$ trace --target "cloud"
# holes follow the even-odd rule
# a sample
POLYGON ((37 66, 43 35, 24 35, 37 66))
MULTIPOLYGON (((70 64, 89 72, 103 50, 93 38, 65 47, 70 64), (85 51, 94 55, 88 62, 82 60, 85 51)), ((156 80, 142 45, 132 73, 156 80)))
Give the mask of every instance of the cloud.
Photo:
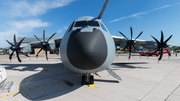
POLYGON ((35 28, 42 27, 46 27, 50 25, 48 22, 42 22, 41 20, 37 19, 31 19, 27 20, 19 21, 14 22, 16 21, 12 22, 11 21, 10 27, 11 25, 12 29, 19 31, 26 32, 30 32, 35 28))
POLYGON ((34 2, 30 2, 27 0, 23 0, 25 1, 17 1, 19 2, 15 1, 11 3, 14 3, 9 5, 11 5, 9 11, 9 12, 11 15, 11 17, 24 17, 35 16, 43 14, 46 12, 47 12, 48 9, 52 9, 61 7, 67 5, 71 2, 75 0, 42 0, 38 1, 40 0, 35 0, 34 2))
POLYGON ((13 41, 13 37, 14 33, 16 33, 18 32, 14 30, 10 30, 5 32, 0 32, 0 36, 1 34, 0 38, 1 42, 0 48, 4 48, 9 46, 9 45, 6 41, 6 39, 10 41, 11 42, 13 42, 12 39, 13 41))
POLYGON ((140 15, 144 15, 149 13, 150 12, 156 11, 162 9, 172 6, 173 5, 164 5, 164 6, 150 10, 149 10, 145 12, 141 12, 133 14, 128 16, 122 17, 121 18, 110 21, 110 23, 116 22, 124 19, 131 18, 140 18, 140 15))
POLYGON ((1 47, 7 47, 8 45, 8 43, 4 40, 7 39, 12 42, 13 42, 13 36, 16 32, 17 35, 15 36, 25 36, 25 32, 26 33, 32 32, 34 28, 42 27, 46 27, 50 25, 48 22, 42 22, 41 20, 37 19, 29 19, 31 20, 16 21, 10 22, 9 25, 9 29, 6 29, 6 31, 0 32, 1 38, 0 36, 1 43, 1 47))
MULTIPOLYGON (((43 14, 47 12, 48 10, 56 8, 62 7, 69 4, 71 2, 76 0, 17 0, 15 1, 11 0, 3 1, 4 0, 0 1, 0 19, 2 19, 0 25, 0 36, 1 34, 0 40, 2 40, 1 43, 0 47, 7 47, 8 45, 8 43, 4 40, 7 39, 12 42, 13 42, 13 37, 14 33, 18 34, 15 36, 25 36, 27 32, 28 33, 32 32, 34 29, 35 28, 45 27, 50 26, 50 23, 46 21, 42 21, 41 19, 38 19, 38 16, 43 14)), ((60 30, 59 31, 60 33, 60 30)))
POLYGON ((69 28, 66 26, 63 28, 66 30, 69 28))
POLYGON ((150 10, 149 9, 149 13, 150 11, 154 11, 166 8, 171 6, 173 5, 164 5, 164 6, 150 10))
POLYGON ((60 33, 64 30, 61 29, 56 32, 59 33, 60 33))
POLYGON ((57 32, 57 33, 61 33, 63 31, 68 29, 67 25, 66 27, 65 25, 63 29, 59 29, 57 32))

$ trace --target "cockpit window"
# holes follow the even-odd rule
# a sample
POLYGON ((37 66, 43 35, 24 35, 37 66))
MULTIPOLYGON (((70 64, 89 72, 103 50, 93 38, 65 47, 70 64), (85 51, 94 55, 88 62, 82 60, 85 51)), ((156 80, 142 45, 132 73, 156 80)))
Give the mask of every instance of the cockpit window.
POLYGON ((107 32, 107 31, 105 27, 102 23, 100 23, 103 30, 107 32))
POLYGON ((86 23, 88 22, 84 21, 77 21, 74 27, 81 27, 86 26, 86 23))
POLYGON ((100 24, 96 21, 77 21, 74 27, 82 27, 87 26, 92 27, 90 26, 98 27, 99 25, 100 24))
POLYGON ((88 26, 99 26, 99 23, 96 21, 88 21, 88 26))
POLYGON ((71 31, 72 28, 74 24, 74 22, 73 22, 68 32, 71 31))
POLYGON ((73 27, 74 23, 74 21, 71 25, 70 23, 69 29, 68 27, 67 32, 70 32, 73 27))

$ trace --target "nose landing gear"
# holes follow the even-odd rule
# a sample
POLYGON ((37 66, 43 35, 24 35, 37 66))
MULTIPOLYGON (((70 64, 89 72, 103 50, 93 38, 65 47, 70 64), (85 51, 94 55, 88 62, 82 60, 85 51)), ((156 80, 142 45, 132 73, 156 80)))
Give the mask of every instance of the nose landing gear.
POLYGON ((89 84, 94 84, 94 76, 89 74, 85 74, 87 75, 82 75, 82 85, 89 84))

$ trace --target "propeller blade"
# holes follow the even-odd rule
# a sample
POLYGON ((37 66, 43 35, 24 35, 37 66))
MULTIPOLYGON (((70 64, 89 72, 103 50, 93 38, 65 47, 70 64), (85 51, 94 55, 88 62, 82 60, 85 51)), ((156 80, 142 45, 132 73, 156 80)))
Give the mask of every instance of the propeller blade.
POLYGON ((160 43, 156 38, 151 35, 151 36, 158 44, 159 46, 160 44, 160 43))
POLYGON ((163 43, 164 39, 164 36, 162 30, 161 31, 161 38, 160 42, 163 43))
POLYGON ((9 44, 13 46, 13 44, 6 39, 6 40, 9 44))
POLYGON ((128 40, 128 39, 124 34, 119 31, 118 32, 122 35, 128 40))
POLYGON ((129 60, 131 56, 131 46, 129 46, 129 60))
POLYGON ((158 49, 152 53, 151 56, 156 53, 159 49, 158 49))
POLYGON ((45 43, 45 28, 43 31, 43 39, 45 43))
POLYGON ((19 62, 21 62, 20 58, 19 57, 18 51, 16 51, 16 55, 19 62))
POLYGON ((128 46, 125 46, 123 50, 121 50, 121 52, 125 50, 128 46))
POLYGON ((19 42, 18 46, 20 46, 20 45, 25 38, 25 37, 19 42))
POLYGON ((120 50, 122 51, 118 53, 117 56, 118 58, 118 55, 122 53, 128 46, 126 46, 122 49, 124 50, 120 50))
POLYGON ((161 51, 160 56, 158 60, 160 61, 163 55, 163 49, 161 47, 161 51))
POLYGON ((14 34, 14 45, 17 45, 16 38, 16 34, 14 34))
POLYGON ((10 55, 9 57, 10 61, 12 58, 13 53, 14 55, 14 50, 10 55))
POLYGON ((164 40, 165 43, 171 39, 172 35, 165 41, 164 40))
POLYGON ((169 58, 171 55, 171 54, 168 50, 168 49, 165 50, 167 51, 169 58))
POLYGON ((143 31, 134 39, 136 40, 143 32, 143 31))
POLYGON ((47 48, 45 48, 46 59, 48 60, 47 53, 47 48))
POLYGON ((138 50, 139 55, 140 54, 139 50, 134 46, 133 47, 137 52, 138 50))
POLYGON ((49 50, 55 54, 56 54, 59 55, 53 51, 49 46, 48 48, 49 50))
POLYGON ((131 35, 131 41, 132 39, 132 34, 133 36, 132 28, 130 25, 131 35))
POLYGON ((42 50, 44 48, 41 48, 37 54, 36 57, 38 57, 38 55, 42 50))
POLYGON ((57 33, 55 32, 48 40, 47 42, 57 33))
POLYGON ((33 34, 36 38, 37 39, 41 42, 41 40, 34 34, 33 34))
POLYGON ((29 56, 28 55, 23 53, 24 52, 21 52, 22 54, 28 57, 31 57, 29 56))
POLYGON ((117 56, 118 58, 118 55, 122 53, 128 46, 126 46, 122 49, 124 50, 120 50, 122 51, 118 53, 117 56))

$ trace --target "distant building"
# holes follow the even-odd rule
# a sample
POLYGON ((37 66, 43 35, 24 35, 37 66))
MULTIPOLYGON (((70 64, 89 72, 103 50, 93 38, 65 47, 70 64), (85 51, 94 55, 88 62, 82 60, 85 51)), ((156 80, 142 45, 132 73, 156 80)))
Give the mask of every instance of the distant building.
POLYGON ((0 55, 5 55, 6 54, 8 49, 4 48, 0 48, 0 55))

